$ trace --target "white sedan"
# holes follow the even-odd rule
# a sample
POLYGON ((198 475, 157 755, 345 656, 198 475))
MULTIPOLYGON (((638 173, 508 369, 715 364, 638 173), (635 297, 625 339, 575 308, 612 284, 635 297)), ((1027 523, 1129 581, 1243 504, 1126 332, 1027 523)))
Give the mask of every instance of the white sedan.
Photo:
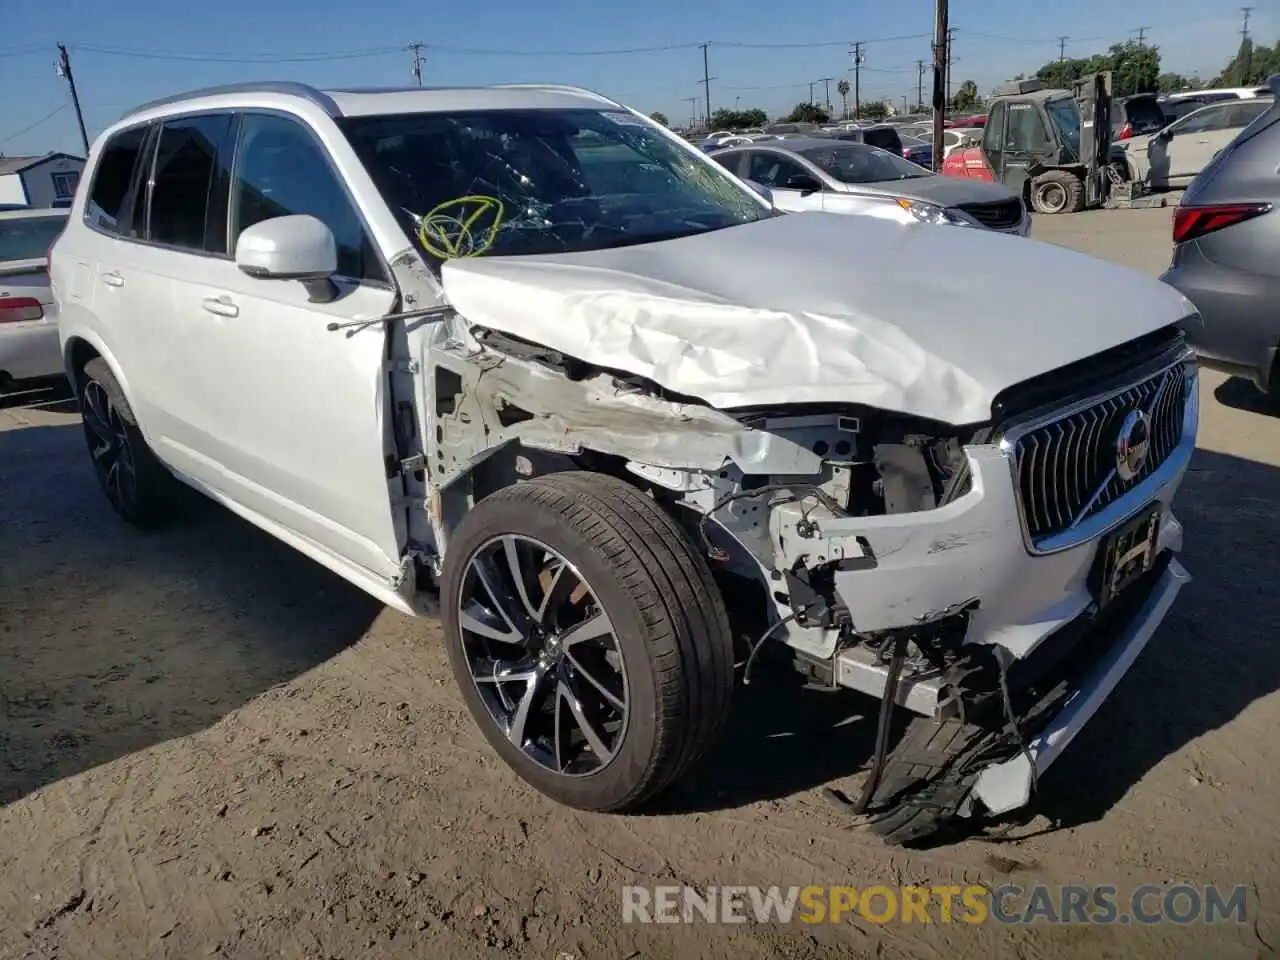
POLYGON ((1210 104, 1184 116, 1155 133, 1118 142, 1125 152, 1132 179, 1146 181, 1152 187, 1170 188, 1188 186, 1214 156, 1228 145, 1254 119, 1271 107, 1274 98, 1261 98, 1228 100, 1210 104))
POLYGON ((11 381, 60 376, 64 371, 58 338, 57 313, 51 292, 48 270, 48 251, 65 226, 68 214, 66 210, 40 209, 0 210, 0 388, 11 381))

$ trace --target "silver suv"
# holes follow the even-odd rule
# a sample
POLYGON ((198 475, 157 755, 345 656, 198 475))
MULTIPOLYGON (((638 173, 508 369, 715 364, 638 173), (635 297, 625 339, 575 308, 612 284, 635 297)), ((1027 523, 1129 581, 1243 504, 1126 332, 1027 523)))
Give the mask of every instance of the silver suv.
POLYGON ((779 660, 818 687, 879 697, 881 733, 872 773, 855 804, 891 842, 913 841, 954 816, 1012 810, 1108 694, 1156 629, 1187 576, 1175 558, 1183 533, 1169 506, 1195 444, 1197 376, 1176 326, 1192 309, 1175 290, 1118 267, 1021 238, 817 212, 777 216, 767 197, 638 112, 589 91, 558 87, 323 92, 291 83, 201 91, 138 108, 100 136, 51 264, 63 355, 80 400, 91 459, 111 504, 127 520, 148 526, 171 518, 177 481, 201 491, 402 612, 440 616, 461 695, 496 751, 530 784, 567 805, 598 810, 632 809, 679 778, 718 735, 738 681, 779 660), (895 746, 889 732, 895 704, 915 716, 895 746))

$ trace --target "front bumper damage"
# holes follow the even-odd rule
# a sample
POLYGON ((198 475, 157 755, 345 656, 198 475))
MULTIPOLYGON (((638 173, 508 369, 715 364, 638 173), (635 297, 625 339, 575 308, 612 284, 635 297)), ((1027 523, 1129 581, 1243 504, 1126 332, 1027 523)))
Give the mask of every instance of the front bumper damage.
MULTIPOLYGON (((1110 502, 1051 538, 1032 537, 1007 431, 992 430, 958 448, 967 478, 962 489, 932 508, 861 512, 827 509, 830 503, 852 504, 860 495, 851 476, 859 448, 839 463, 835 453, 868 425, 851 416, 782 410, 751 421, 663 391, 641 378, 588 366, 548 349, 453 319, 440 326, 424 360, 433 373, 425 435, 438 486, 426 507, 442 551, 454 519, 486 491, 525 476, 563 469, 615 470, 629 475, 687 520, 692 535, 702 540, 716 572, 759 582, 766 602, 751 640, 766 634, 785 641, 802 670, 820 685, 885 698, 891 680, 890 650, 899 638, 945 640, 952 652, 935 658, 922 641, 894 679, 893 703, 917 716, 916 723, 961 730, 917 794, 946 817, 978 808, 993 814, 1009 812, 1029 801, 1036 776, 1051 765, 1112 691, 1161 623, 1188 575, 1177 561, 1183 529, 1170 508, 1195 446, 1199 399, 1193 364, 1185 367, 1185 407, 1158 466, 1110 502), (1103 538, 1147 511, 1154 513, 1153 568, 1104 615, 1100 614, 1096 575, 1103 538), (1011 738, 993 661, 1009 671, 1018 737, 1011 738), (802 590, 819 590, 825 617, 803 616, 802 590), (805 576, 821 573, 829 578, 819 586, 805 576)), ((893 779, 877 796, 885 803, 901 803, 907 792, 893 779)))

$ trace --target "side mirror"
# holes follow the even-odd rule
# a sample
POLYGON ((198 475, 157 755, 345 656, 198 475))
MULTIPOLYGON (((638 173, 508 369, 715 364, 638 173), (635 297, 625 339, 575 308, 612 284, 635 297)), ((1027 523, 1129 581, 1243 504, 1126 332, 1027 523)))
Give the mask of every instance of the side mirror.
POLYGON ((788 177, 784 184, 785 189, 799 190, 803 196, 821 191, 822 185, 815 178, 808 174, 801 173, 792 175, 788 177))
POLYGON ((768 203, 773 206, 773 198, 772 191, 766 186, 754 180, 748 179, 745 181, 748 186, 768 203))
POLYGON ((309 215, 288 215, 268 219, 252 225, 241 232, 236 244, 235 263, 244 273, 257 279, 296 280, 302 282, 308 293, 310 302, 331 302, 339 292, 331 277, 337 270, 336 241, 330 229, 318 219, 309 215))

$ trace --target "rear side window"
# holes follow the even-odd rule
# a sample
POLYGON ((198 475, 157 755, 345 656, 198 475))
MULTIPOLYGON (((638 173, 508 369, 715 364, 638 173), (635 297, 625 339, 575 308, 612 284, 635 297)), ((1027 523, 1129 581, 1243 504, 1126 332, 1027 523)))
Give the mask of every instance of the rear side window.
POLYGON ((1157 129, 1165 125, 1164 114, 1154 97, 1136 97, 1123 103, 1122 120, 1131 124, 1138 129, 1157 129))
POLYGON ((185 118, 166 122, 161 130, 156 156, 150 205, 148 240, 192 251, 225 255, 227 251, 227 205, 233 117, 229 114, 185 118))
POLYGON ((44 258, 65 225, 66 215, 0 219, 0 262, 29 260, 44 258))
POLYGON ((902 143, 897 133, 889 128, 874 128, 864 131, 864 143, 901 155, 902 151, 902 143))
POLYGON ((85 220, 101 231, 113 234, 127 234, 122 219, 131 203, 135 172, 147 138, 148 128, 144 126, 121 131, 106 143, 94 171, 92 186, 86 205, 85 220))

